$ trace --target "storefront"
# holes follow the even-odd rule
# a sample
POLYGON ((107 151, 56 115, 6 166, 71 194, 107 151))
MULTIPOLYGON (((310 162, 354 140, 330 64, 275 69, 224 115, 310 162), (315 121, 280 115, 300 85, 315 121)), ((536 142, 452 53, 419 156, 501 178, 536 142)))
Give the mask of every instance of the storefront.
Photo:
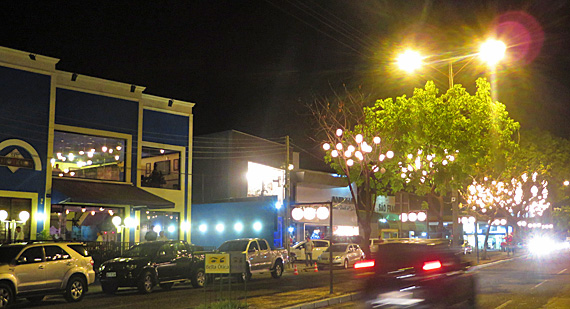
POLYGON ((89 241, 96 240, 101 233, 103 241, 141 241, 152 226, 173 239, 189 239, 191 184, 192 113, 193 103, 153 96, 143 93, 144 87, 55 70, 58 59, 0 47, 0 113, 7 116, 0 126, 0 242, 14 241, 16 226, 25 239, 50 238, 89 241))

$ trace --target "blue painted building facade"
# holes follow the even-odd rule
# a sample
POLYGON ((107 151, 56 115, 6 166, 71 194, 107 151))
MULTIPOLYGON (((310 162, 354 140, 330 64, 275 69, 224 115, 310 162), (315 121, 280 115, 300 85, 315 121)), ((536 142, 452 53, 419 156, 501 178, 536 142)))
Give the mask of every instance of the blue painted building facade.
POLYGON ((57 238, 91 241, 101 235, 103 241, 142 241, 151 228, 171 239, 190 239, 192 145, 193 103, 154 96, 143 93, 145 87, 101 79, 57 70, 58 59, 0 47, 0 220, 0 242, 13 241, 15 226, 23 228, 26 240, 50 235, 57 238), (121 219, 118 225, 112 223, 114 216, 121 219))

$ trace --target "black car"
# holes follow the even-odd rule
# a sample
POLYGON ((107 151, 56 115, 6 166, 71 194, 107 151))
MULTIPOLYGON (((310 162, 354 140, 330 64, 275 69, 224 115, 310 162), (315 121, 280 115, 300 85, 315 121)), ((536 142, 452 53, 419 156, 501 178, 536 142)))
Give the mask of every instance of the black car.
POLYGON ((114 294, 119 287, 137 287, 141 293, 150 293, 157 283, 161 288, 168 289, 175 283, 190 280, 194 287, 203 287, 205 282, 204 259, 204 251, 197 251, 198 247, 191 245, 184 241, 173 241, 154 241, 137 244, 125 252, 121 256, 102 263, 99 269, 99 273, 102 290, 108 294, 114 294))
POLYGON ((470 264, 462 261, 463 255, 460 250, 450 248, 448 241, 412 240, 392 242, 378 245, 378 250, 373 256, 373 261, 364 261, 354 266, 363 271, 372 272, 367 281, 364 296, 365 306, 369 308, 446 308, 454 306, 461 308, 474 308, 476 304, 476 282, 474 273, 468 271, 470 264))

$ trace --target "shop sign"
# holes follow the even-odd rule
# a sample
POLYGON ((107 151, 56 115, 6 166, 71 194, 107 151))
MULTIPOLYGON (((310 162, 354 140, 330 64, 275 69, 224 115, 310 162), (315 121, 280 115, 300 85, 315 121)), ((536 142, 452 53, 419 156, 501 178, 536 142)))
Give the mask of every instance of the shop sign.
POLYGON ((225 253, 223 254, 206 254, 205 269, 205 273, 220 274, 230 274, 230 254, 225 253))
POLYGON ((9 168, 13 173, 17 171, 20 168, 34 169, 34 163, 32 159, 28 159, 24 158, 18 150, 14 148, 14 150, 10 152, 7 156, 0 156, 0 166, 5 166, 9 168))

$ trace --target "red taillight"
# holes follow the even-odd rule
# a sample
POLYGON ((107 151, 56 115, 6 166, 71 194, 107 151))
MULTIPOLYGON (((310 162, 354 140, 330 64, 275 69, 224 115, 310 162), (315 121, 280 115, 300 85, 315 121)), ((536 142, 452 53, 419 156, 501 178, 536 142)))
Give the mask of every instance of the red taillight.
POLYGON ((434 261, 431 261, 425 262, 422 268, 422 269, 426 271, 431 270, 438 269, 442 267, 441 262, 438 260, 434 261))
POLYGON ((356 269, 367 268, 374 267, 375 263, 374 260, 369 260, 367 261, 362 261, 355 263, 354 268, 356 269))
POLYGON ((91 257, 90 262, 91 266, 94 266, 94 261, 91 257))

